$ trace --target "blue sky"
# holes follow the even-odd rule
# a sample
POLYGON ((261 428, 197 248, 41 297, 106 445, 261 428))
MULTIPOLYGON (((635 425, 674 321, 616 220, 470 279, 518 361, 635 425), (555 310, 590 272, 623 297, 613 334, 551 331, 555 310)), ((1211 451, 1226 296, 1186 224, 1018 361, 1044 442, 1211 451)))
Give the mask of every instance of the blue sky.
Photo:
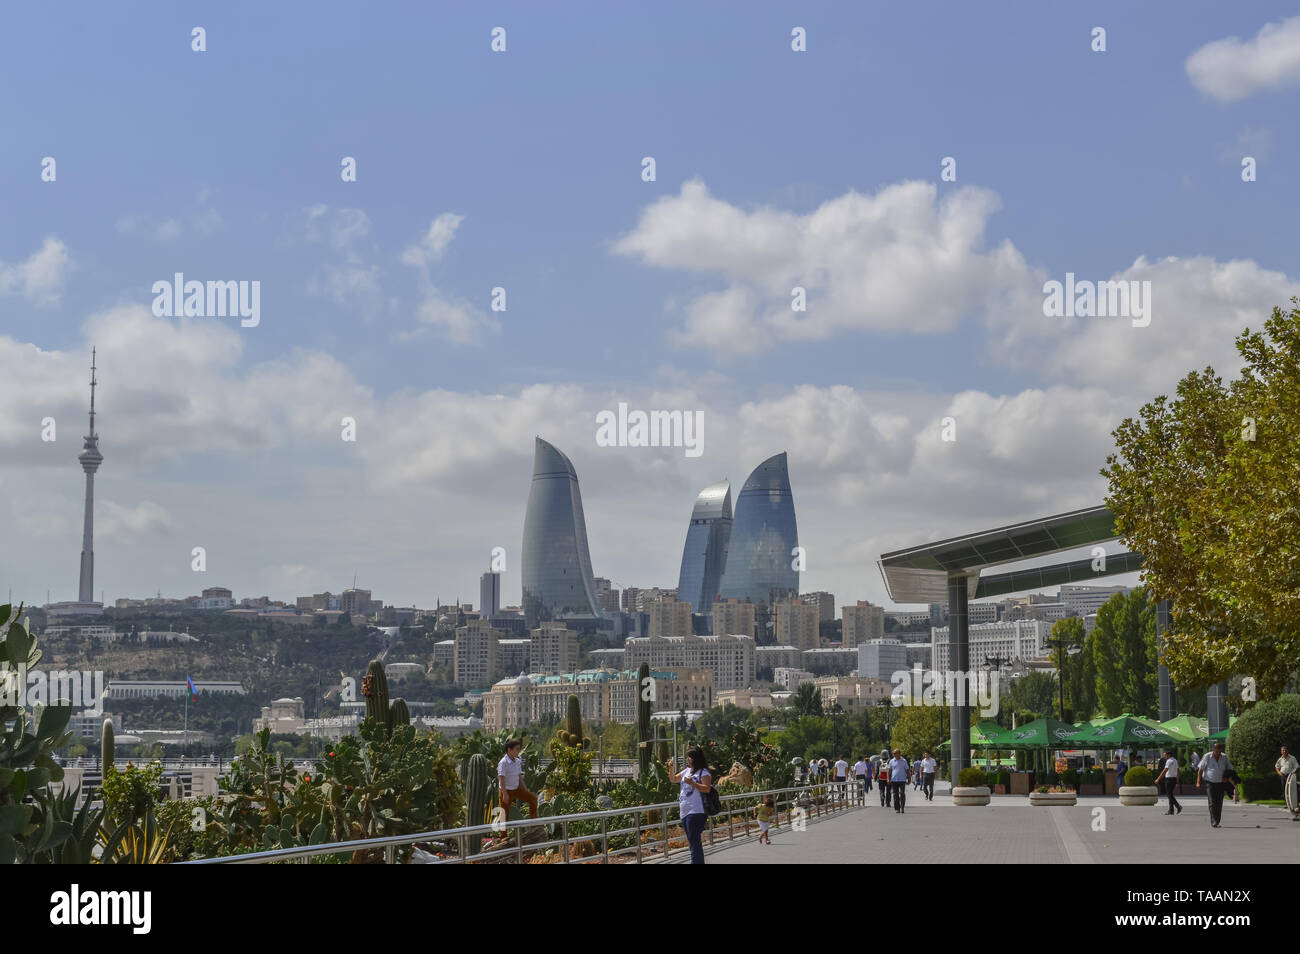
MULTIPOLYGON (((100 548, 101 582, 118 595, 197 590, 184 567, 152 565, 191 538, 227 535, 230 515, 208 526, 189 506, 247 484, 232 511, 279 532, 228 538, 225 586, 290 598, 289 586, 339 589, 360 563, 381 595, 409 603, 471 592, 479 570, 461 553, 517 542, 531 451, 528 428, 557 436, 582 478, 597 572, 623 585, 672 585, 694 490, 788 447, 801 524, 834 560, 812 561, 806 584, 851 599, 884 596, 869 555, 899 544, 1096 501, 1106 432, 1195 364, 1230 359, 1234 331, 1296 284, 1297 90, 1290 67, 1242 92, 1190 80, 1187 58, 1205 45, 1288 21, 1286 4, 934 4, 575 4, 92 5, 57 19, 34 7, 7 9, 0 25, 0 69, 11 92, 0 137, 0 334, 37 378, 69 377, 41 399, 11 396, 0 447, 11 447, 10 498, 71 510, 44 523, 23 515, 36 554, 27 566, 0 566, 27 591, 75 586, 79 477, 67 446, 30 448, 42 402, 72 415, 89 344, 105 346, 102 494, 121 508, 120 553, 100 548), (715 245, 683 188, 691 181, 755 228, 765 210, 805 225, 822 204, 923 181, 937 203, 983 195, 967 264, 936 279, 932 299, 906 287, 872 314, 817 311, 852 275, 833 242, 806 247, 811 333, 726 336, 727 321, 776 328, 762 249, 696 256, 715 245), (1106 278, 1172 256, 1209 274, 1235 260, 1252 263, 1243 275, 1206 279, 1215 292, 1203 315, 1164 311, 1165 336, 1126 337, 1094 350, 1087 326, 1047 339, 1004 295, 1032 304, 1042 276, 1106 278), (597 463, 590 414, 621 399, 652 408, 669 399, 707 408, 718 456, 697 465, 663 452, 597 463), (115 355, 110 337, 129 310, 149 307, 151 283, 181 270, 191 279, 259 279, 263 320, 254 330, 213 319, 118 335, 140 344, 115 355), (1015 413, 1033 437, 1017 449, 962 461, 972 499, 936 506, 938 487, 917 485, 917 435, 961 405, 987 451, 1015 413), (327 436, 340 392, 371 409, 362 433, 386 435, 350 466, 327 436), (2 268, 29 261, 49 236, 67 248, 50 293, 5 290, 2 268), (305 513, 362 511, 376 509, 329 548, 290 542, 305 513), (501 457, 440 443, 433 463, 397 465, 416 440, 442 427, 470 442, 497 430, 501 457), (461 217, 423 268, 402 262, 440 216, 461 217), (1053 437, 1090 449, 1083 466, 1036 473, 1053 437), (1077 408, 1097 386, 1112 403, 1083 415, 1051 417, 1034 390, 1075 388, 1044 403, 1077 408), (418 317, 428 300, 468 322, 465 342, 418 317), (652 543, 629 553, 600 518, 638 521, 652 543), (1016 261, 985 288, 979 259, 1007 242, 1016 261), (488 409, 498 396, 542 412, 511 416, 508 440, 488 409), (716 314, 710 297, 740 287, 753 315, 716 314), (193 366, 214 377, 150 383, 148 376, 193 366), (837 537, 835 510, 861 502, 862 517, 837 537), (713 332, 681 342, 693 306, 713 332), (1240 156, 1258 157, 1259 181, 1241 182, 1240 156), (941 157, 957 158, 958 182, 938 182, 941 157), (488 311, 491 288, 506 287, 508 311, 488 311), (340 181, 341 157, 357 158, 358 182, 340 181), (40 181, 41 157, 56 157, 57 182, 40 181), (789 49, 793 26, 807 29, 807 53, 789 49), (657 182, 641 181, 641 157, 656 157, 657 182), (507 28, 507 52, 489 50, 494 26, 507 28), (191 27, 206 28, 207 52, 190 50, 191 27), (1107 29, 1107 52, 1089 49, 1093 26, 1107 29), (123 414, 159 417, 131 432, 123 414), (1016 496, 1006 484, 1022 477, 1037 489, 1016 496), (1115 365, 1093 376, 1078 356, 1115 365), (240 403, 265 386, 267 408, 240 403)), ((1191 269, 1167 301, 1205 302, 1191 269)), ((898 200, 915 211, 932 207, 923 193, 898 200)), ((850 236, 871 228, 869 212, 847 228, 850 236)))

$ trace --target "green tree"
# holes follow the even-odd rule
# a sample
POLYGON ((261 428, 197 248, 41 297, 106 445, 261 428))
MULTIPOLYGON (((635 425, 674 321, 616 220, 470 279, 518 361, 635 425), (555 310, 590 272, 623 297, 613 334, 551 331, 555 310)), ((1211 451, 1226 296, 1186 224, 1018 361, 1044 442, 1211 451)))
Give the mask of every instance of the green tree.
POLYGON ((1029 721, 1052 712, 1056 693, 1055 680, 1047 673, 1035 671, 1015 680, 1011 684, 1005 700, 1000 700, 999 717, 1000 723, 1009 726, 1012 714, 1015 714, 1018 720, 1029 721))
POLYGON ((942 720, 943 714, 940 707, 911 705, 900 707, 892 729, 890 749, 897 748, 909 759, 915 760, 925 751, 929 751, 933 754, 938 752, 938 747, 942 740, 942 720))
POLYGON ((822 716, 823 708, 820 690, 811 682, 803 682, 798 688, 792 698, 791 703, 794 713, 801 716, 822 716))
POLYGON ((1114 717, 1127 712, 1139 715, 1155 715, 1158 702, 1155 639, 1155 606, 1149 601, 1146 589, 1140 586, 1129 594, 1118 593, 1098 609, 1096 627, 1093 633, 1093 657, 1096 670, 1096 692, 1098 707, 1105 716, 1114 717))
POLYGON ((1058 686, 1059 716, 1063 721, 1067 720, 1065 704, 1065 687, 1070 667, 1069 660, 1073 651, 1081 648, 1085 636, 1083 622, 1077 617, 1066 617, 1056 621, 1051 628, 1047 642, 1053 648, 1058 672, 1058 686))
POLYGON ((1239 377, 1227 385, 1211 368, 1188 374, 1177 387, 1175 400, 1159 395, 1115 430, 1116 449, 1101 472, 1110 482, 1106 503, 1116 517, 1116 529, 1144 561, 1144 579, 1154 600, 1172 600, 1172 623, 1164 638, 1164 661, 1178 686, 1196 690, 1243 672, 1253 677, 1263 700, 1281 693, 1300 656, 1300 552, 1300 506, 1295 493, 1300 465, 1300 308, 1274 309, 1262 332, 1245 329, 1235 341, 1245 365, 1239 377))

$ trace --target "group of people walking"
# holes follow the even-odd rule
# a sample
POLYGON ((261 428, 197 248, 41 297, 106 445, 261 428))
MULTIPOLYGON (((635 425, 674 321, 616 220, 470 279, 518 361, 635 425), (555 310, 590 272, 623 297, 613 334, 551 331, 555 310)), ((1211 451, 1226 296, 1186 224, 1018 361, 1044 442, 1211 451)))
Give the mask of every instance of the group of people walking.
POLYGON ((806 780, 811 787, 823 787, 846 800, 852 794, 857 802, 864 804, 874 785, 878 786, 881 807, 893 807, 898 814, 905 813, 907 787, 910 783, 914 790, 920 790, 925 800, 933 800, 935 775, 938 766, 928 750, 911 762, 904 756, 900 749, 884 750, 878 755, 860 757, 851 767, 843 756, 831 765, 826 758, 809 762, 806 780))

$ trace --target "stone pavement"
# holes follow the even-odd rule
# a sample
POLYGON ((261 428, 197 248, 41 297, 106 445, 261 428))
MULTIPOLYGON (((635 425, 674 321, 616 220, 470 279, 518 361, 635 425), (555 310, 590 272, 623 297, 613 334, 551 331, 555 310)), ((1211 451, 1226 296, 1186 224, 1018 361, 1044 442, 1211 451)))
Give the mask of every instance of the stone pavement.
MULTIPOLYGON (((1283 807, 1224 804, 1221 829, 1210 828, 1205 796, 1181 795, 1182 815, 1165 816, 1165 800, 1152 807, 1121 806, 1115 797, 1081 797, 1075 807, 1033 807, 1025 796, 995 796, 988 807, 954 807, 946 790, 938 789, 932 803, 909 791, 903 815, 879 805, 878 798, 859 808, 809 823, 804 831, 791 831, 787 824, 773 830, 771 845, 757 845, 755 833, 727 842, 722 828, 712 849, 706 849, 708 864, 900 863, 1073 864, 1107 863, 1154 864, 1294 863, 1300 860, 1300 822, 1293 822, 1283 807), (1103 809, 1104 830, 1093 830, 1095 808, 1103 809)), ((684 851, 666 863, 685 863, 690 860, 684 851)))

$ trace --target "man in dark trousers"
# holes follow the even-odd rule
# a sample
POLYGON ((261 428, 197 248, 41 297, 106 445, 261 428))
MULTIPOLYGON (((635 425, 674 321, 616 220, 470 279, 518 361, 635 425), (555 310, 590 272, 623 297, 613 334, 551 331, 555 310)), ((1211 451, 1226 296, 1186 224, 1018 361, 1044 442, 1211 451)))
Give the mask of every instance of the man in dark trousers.
POLYGON ((899 749, 894 749, 893 756, 888 765, 889 776, 895 811, 900 814, 905 812, 905 795, 912 769, 911 765, 899 749))
POLYGON ((1231 763, 1223 752, 1223 742, 1215 741, 1212 752, 1203 757, 1199 765, 1196 786, 1200 790, 1203 780, 1208 786, 1209 795, 1208 799, 1211 827, 1217 828, 1221 827, 1222 806, 1227 784, 1225 777, 1232 769, 1231 763))
POLYGON ((1175 796, 1175 787, 1178 781, 1179 763, 1170 750, 1165 750, 1163 767, 1155 782, 1158 787, 1162 784, 1169 803, 1167 815, 1181 814, 1182 808, 1175 796))

